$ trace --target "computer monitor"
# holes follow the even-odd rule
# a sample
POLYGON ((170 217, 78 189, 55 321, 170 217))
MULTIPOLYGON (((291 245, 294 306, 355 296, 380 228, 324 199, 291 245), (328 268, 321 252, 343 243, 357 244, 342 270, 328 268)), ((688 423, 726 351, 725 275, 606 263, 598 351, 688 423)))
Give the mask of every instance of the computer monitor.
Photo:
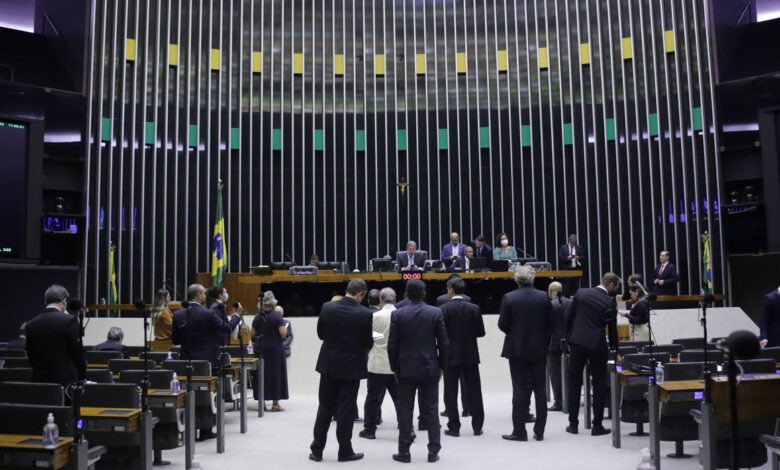
POLYGON ((510 265, 508 261, 504 259, 497 260, 492 260, 490 263, 490 270, 494 272, 505 272, 509 270, 510 265))
POLYGON ((485 257, 473 257, 470 263, 470 267, 472 271, 482 271, 487 269, 488 265, 488 259, 485 257))
POLYGON ((384 258, 376 258, 372 260, 373 271, 378 272, 387 272, 394 271, 394 262, 392 259, 384 258))

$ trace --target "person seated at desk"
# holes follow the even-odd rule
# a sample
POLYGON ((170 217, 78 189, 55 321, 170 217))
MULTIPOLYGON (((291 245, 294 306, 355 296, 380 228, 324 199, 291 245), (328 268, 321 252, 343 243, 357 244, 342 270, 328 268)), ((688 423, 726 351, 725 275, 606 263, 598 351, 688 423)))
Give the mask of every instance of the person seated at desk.
POLYGON ((502 232, 498 235, 493 253, 493 259, 498 260, 506 260, 510 263, 518 258, 517 249, 510 244, 508 233, 502 232))
POLYGON ((452 232, 450 235, 450 242, 442 247, 441 254, 441 260, 444 266, 449 267, 460 257, 464 255, 466 245, 460 243, 460 238, 458 232, 452 232))
POLYGON ((407 242, 406 251, 398 253, 396 262, 399 270, 402 271, 411 271, 423 268, 427 259, 426 253, 417 251, 417 247, 416 242, 411 240, 407 242))
POLYGON ((623 311, 619 312, 621 316, 628 319, 631 326, 631 341, 650 341, 649 329, 648 325, 650 312, 650 307, 645 298, 644 292, 636 285, 629 287, 630 298, 632 303, 630 311, 623 311))
POLYGON ((5 349, 11 349, 26 350, 26 338, 25 329, 26 323, 22 323, 20 327, 19 336, 6 344, 5 349))
POLYGON ((122 343, 124 336, 123 330, 118 327, 111 327, 107 334, 107 341, 99 344, 93 347, 92 351, 113 351, 124 352, 125 347, 122 343))
POLYGON ((474 256, 474 249, 470 246, 466 246, 464 250, 464 256, 458 258, 456 262, 451 267, 456 270, 461 270, 465 272, 472 270, 472 264, 474 256))
POLYGON ((485 235, 480 234, 473 240, 474 254, 475 257, 479 257, 486 258, 489 264, 493 257, 493 248, 489 245, 485 243, 485 235))
POLYGON ((309 261, 309 266, 313 266, 317 267, 320 261, 320 260, 317 254, 312 254, 309 261))
POLYGON ((659 262, 654 271, 653 276, 655 288, 654 292, 658 295, 677 295, 677 290, 676 286, 679 279, 678 273, 675 265, 669 262, 670 255, 669 251, 664 250, 660 252, 659 258, 659 262))

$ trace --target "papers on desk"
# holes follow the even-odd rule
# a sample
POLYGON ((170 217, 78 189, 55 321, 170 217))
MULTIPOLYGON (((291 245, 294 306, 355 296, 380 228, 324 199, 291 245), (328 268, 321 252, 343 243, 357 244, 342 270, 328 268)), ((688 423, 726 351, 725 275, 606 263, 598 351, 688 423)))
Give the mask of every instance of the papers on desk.
POLYGON ((378 341, 384 338, 384 335, 381 333, 374 331, 372 333, 372 337, 374 341, 378 341))

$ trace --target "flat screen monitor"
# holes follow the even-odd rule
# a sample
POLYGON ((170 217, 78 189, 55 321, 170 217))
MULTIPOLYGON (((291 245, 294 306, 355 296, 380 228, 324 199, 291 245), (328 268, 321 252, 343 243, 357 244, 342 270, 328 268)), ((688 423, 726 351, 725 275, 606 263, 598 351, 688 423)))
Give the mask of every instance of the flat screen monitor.
POLYGON ((373 270, 377 272, 385 272, 394 271, 394 263, 392 259, 382 258, 376 258, 372 260, 373 270))
POLYGON ((28 165, 28 124, 0 118, 0 171, 0 230, 0 258, 19 258, 23 256, 24 249, 23 244, 26 225, 28 165))
POLYGON ((488 259, 484 257, 473 257, 470 263, 470 267, 472 271, 482 271, 487 269, 488 265, 488 259))
POLYGON ((498 260, 492 260, 490 263, 490 270, 494 272, 505 272, 509 270, 510 265, 508 261, 500 259, 498 260))

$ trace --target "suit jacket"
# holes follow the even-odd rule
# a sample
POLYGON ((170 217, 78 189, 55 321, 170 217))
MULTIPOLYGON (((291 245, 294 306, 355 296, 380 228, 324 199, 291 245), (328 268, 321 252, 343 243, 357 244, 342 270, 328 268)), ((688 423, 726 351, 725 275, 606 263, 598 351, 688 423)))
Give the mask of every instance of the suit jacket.
POLYGON ((677 291, 676 286, 679 279, 678 273, 675 266, 671 263, 667 263, 663 273, 659 274, 661 264, 656 265, 653 275, 653 280, 664 280, 664 285, 655 285, 654 292, 658 295, 676 295, 677 291))
POLYGON ((553 325, 552 306, 546 293, 529 286, 522 286, 506 294, 502 300, 498 325, 499 329, 505 333, 505 337, 501 356, 507 358, 519 358, 525 360, 542 360, 546 358, 549 347, 549 340, 553 325))
POLYGON ((760 330, 761 339, 768 339, 767 347, 775 347, 780 346, 780 295, 777 289, 765 296, 762 302, 760 330))
POLYGON ((368 377, 367 367, 368 353, 373 346, 372 325, 373 317, 372 312, 347 296, 335 302, 328 302, 323 305, 318 319, 317 328, 318 337, 323 341, 315 369, 322 375, 341 380, 359 380, 368 377))
POLYGON ((406 306, 410 304, 410 302, 405 298, 395 303, 396 310, 397 309, 398 309, 406 306))
MULTIPOLYGON (((227 315, 226 304, 216 301, 215 300, 208 308, 214 311, 219 317, 223 322, 228 323, 229 321, 227 315)), ((225 346, 230 345, 230 337, 231 333, 230 332, 221 335, 222 341, 219 346, 225 346)))
POLYGON ((493 258, 493 249, 489 244, 484 244, 481 249, 477 248, 475 244, 473 245, 474 251, 474 257, 483 257, 488 259, 488 265, 493 258))
POLYGON ((181 309, 175 312, 172 333, 172 340, 174 344, 181 345, 181 359, 204 360, 211 362, 212 366, 217 367, 219 348, 223 343, 224 334, 229 334, 240 322, 240 318, 234 317, 227 323, 217 313, 191 301, 188 314, 188 309, 181 309))
MULTIPOLYGON (((560 246, 558 255, 559 259, 560 267, 563 269, 576 269, 571 267, 571 261, 567 259, 569 255, 569 244, 567 243, 560 246)), ((583 257, 579 261, 580 265, 579 268, 584 267, 584 262, 586 258, 585 252, 580 245, 575 245, 575 255, 583 257)))
MULTIPOLYGON (((458 257, 458 258, 453 265, 453 268, 458 268, 463 271, 467 271, 466 264, 466 258, 467 257, 463 256, 458 257)), ((470 261, 468 270, 473 270, 473 257, 470 261)))
POLYGON ((607 350, 607 343, 604 332, 605 326, 608 330, 610 347, 614 350, 618 349, 617 326, 617 307, 615 299, 608 294, 603 288, 591 288, 579 289, 573 298, 568 315, 565 322, 566 341, 593 350, 607 350))
MULTIPOLYGON (((427 259, 427 254, 419 251, 415 251, 414 256, 413 264, 417 267, 421 269, 423 268, 427 259)), ((404 251, 397 254, 397 260, 396 260, 399 271, 400 270, 407 267, 409 261, 407 252, 404 251)))
POLYGON ((63 312, 55 308, 47 308, 45 311, 26 323, 26 348, 29 361, 33 369, 33 382, 58 383, 66 387, 76 381, 85 377, 86 367, 83 348, 79 342, 80 334, 78 321, 76 317, 63 312))
POLYGON ((641 299, 634 304, 633 304, 628 315, 628 320, 631 325, 636 325, 647 324, 649 321, 650 309, 649 305, 645 299, 641 299))
POLYGON ((459 257, 465 256, 464 255, 466 245, 462 243, 459 243, 457 253, 453 253, 453 246, 449 243, 448 243, 442 247, 441 254, 441 259, 444 265, 448 266, 452 263, 451 258, 454 254, 459 257))
MULTIPOLYGON (((440 307, 447 303, 452 299, 446 293, 437 297, 436 302, 436 307, 440 307)), ((465 294, 462 294, 463 299, 467 302, 472 302, 472 301, 471 297, 465 294)), ((397 303, 395 307, 400 308, 397 303)))
POLYGON ((388 344, 388 354, 391 368, 396 375, 398 379, 430 379, 439 377, 440 371, 445 369, 448 363, 449 341, 441 309, 430 306, 422 302, 411 302, 405 307, 396 310, 392 313, 389 339, 388 344))
POLYGON ((549 345, 549 351, 552 353, 559 353, 562 351, 561 340, 566 338, 564 328, 566 318, 568 315, 571 304, 571 299, 561 296, 559 298, 551 299, 552 313, 553 320, 549 345))
POLYGON ((451 300, 441 307, 449 343, 449 357, 448 366, 472 365, 480 363, 477 339, 485 336, 485 327, 479 306, 461 298, 451 300))
POLYGON ((125 346, 121 343, 116 341, 108 340, 104 342, 97 345, 92 348, 93 351, 113 351, 124 352, 125 346))

